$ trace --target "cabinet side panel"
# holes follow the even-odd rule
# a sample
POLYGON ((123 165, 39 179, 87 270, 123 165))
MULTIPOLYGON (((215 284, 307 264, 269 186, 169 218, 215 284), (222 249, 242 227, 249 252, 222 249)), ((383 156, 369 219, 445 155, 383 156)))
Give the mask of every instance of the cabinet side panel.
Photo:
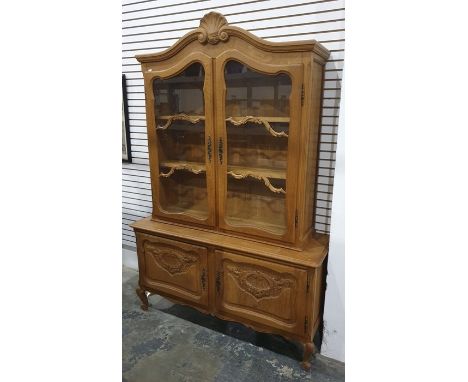
POLYGON ((307 162, 304 193, 303 196, 304 200, 303 221, 300 239, 304 240, 310 231, 313 230, 314 218, 314 208, 317 170, 318 148, 318 144, 320 125, 321 104, 323 76, 323 65, 312 61, 312 79, 310 89, 310 119, 307 127, 308 131, 308 143, 307 162))

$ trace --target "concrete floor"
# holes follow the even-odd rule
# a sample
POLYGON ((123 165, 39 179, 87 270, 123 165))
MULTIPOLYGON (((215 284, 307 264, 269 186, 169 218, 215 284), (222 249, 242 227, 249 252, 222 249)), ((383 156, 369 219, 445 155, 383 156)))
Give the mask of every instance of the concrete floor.
POLYGON ((140 302, 135 292, 138 280, 137 272, 127 268, 123 268, 123 320, 122 324, 123 336, 123 382, 180 382, 209 382, 214 381, 221 382, 302 381, 327 382, 344 381, 344 364, 319 355, 312 361, 312 371, 306 372, 301 369, 299 363, 301 349, 299 345, 285 340, 279 336, 258 333, 239 324, 223 321, 211 316, 202 314, 191 308, 173 304, 160 296, 150 296, 151 305, 148 312, 143 312, 140 308, 140 302))

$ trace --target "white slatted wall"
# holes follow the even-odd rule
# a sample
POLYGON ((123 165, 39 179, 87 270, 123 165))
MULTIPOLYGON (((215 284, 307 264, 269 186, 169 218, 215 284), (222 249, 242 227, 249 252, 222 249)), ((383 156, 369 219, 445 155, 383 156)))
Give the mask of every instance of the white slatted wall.
POLYGON ((321 136, 316 218, 316 229, 320 232, 329 232, 331 208, 341 80, 344 61, 344 17, 344 0, 295 1, 273 0, 150 0, 143 1, 124 0, 122 10, 122 73, 126 74, 129 112, 129 121, 133 163, 122 163, 123 190, 122 221, 124 246, 135 247, 135 238, 129 223, 151 214, 151 193, 145 115, 145 105, 143 81, 139 63, 133 58, 137 54, 149 53, 163 50, 169 47, 190 30, 198 27, 200 18, 209 11, 217 11, 225 15, 229 23, 243 28, 259 36, 272 41, 282 41, 315 39, 321 42, 332 52, 326 66, 322 115, 322 131, 321 136))

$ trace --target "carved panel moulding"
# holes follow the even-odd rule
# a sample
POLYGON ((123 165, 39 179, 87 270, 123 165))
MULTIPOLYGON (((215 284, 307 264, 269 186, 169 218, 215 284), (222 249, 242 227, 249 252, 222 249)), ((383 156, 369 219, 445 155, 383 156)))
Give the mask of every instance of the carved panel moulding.
POLYGON ((179 248, 163 244, 154 244, 147 241, 144 244, 145 253, 150 254, 156 263, 172 275, 185 273, 191 266, 198 262, 199 258, 195 253, 181 251, 179 248))
POLYGON ((203 44, 207 43, 212 44, 216 44, 220 41, 226 42, 229 38, 229 33, 224 29, 229 25, 225 17, 219 13, 215 12, 210 12, 201 19, 199 27, 196 31, 198 32, 198 41, 203 44))
POLYGON ((164 130, 168 128, 174 122, 172 121, 180 120, 187 121, 193 124, 197 123, 201 120, 205 120, 205 116, 191 116, 181 113, 182 114, 178 114, 171 116, 163 116, 159 118, 165 120, 167 119, 167 122, 163 125, 158 125, 155 130, 164 130))
POLYGON ((241 263, 234 263, 230 261, 226 261, 226 268, 228 272, 236 281, 239 287, 244 291, 248 293, 257 299, 270 298, 278 297, 285 288, 295 288, 296 283, 294 277, 288 274, 275 272, 269 269, 258 266, 241 263))
POLYGON ((225 120, 229 122, 235 126, 240 126, 249 123, 263 124, 265 128, 272 136, 277 137, 288 137, 288 134, 284 132, 278 132, 274 130, 266 119, 259 117, 250 116, 247 116, 239 118, 230 117, 225 120))

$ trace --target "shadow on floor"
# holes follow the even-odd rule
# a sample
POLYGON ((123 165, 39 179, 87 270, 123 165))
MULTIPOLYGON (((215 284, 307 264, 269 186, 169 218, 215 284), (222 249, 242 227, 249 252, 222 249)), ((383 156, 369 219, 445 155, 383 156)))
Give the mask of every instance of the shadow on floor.
POLYGON ((167 300, 163 299, 159 302, 154 304, 154 308, 212 330, 267 349, 292 358, 299 361, 302 361, 302 344, 289 341, 280 336, 266 333, 257 332, 241 324, 222 320, 210 315, 204 314, 191 307, 181 305, 173 304, 167 300), (168 307, 164 306, 171 305, 168 307))

